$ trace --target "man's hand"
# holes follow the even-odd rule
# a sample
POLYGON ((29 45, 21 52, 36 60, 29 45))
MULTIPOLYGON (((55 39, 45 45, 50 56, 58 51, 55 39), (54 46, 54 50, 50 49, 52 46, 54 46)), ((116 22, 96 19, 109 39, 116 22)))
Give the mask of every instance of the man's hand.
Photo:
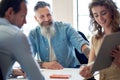
POLYGON ((43 68, 48 69, 55 69, 53 70, 63 69, 63 66, 56 61, 51 61, 53 62, 44 62, 42 65, 43 68))
POLYGON ((11 73, 15 76, 22 76, 26 77, 26 75, 24 71, 21 70, 23 69, 13 69, 13 73, 11 73))
POLYGON ((84 44, 82 47, 82 51, 85 55, 88 59, 89 57, 90 49, 88 45, 84 44))

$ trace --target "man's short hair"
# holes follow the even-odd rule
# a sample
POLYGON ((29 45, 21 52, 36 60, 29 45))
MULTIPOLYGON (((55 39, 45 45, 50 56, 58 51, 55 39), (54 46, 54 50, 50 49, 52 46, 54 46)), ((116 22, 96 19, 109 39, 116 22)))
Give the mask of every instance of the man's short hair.
POLYGON ((9 9, 7 8, 11 8, 9 7, 13 8, 14 12, 16 13, 20 11, 20 6, 23 1, 26 2, 26 0, 0 0, 0 17, 4 17, 5 16, 5 12, 9 9))
POLYGON ((38 1, 35 6, 34 9, 35 12, 38 8, 42 8, 47 6, 50 7, 50 4, 43 1, 38 1))

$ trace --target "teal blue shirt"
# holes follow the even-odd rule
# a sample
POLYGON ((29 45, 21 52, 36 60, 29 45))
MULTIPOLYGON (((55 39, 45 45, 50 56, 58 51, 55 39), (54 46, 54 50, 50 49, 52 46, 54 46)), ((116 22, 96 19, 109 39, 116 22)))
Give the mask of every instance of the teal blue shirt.
MULTIPOLYGON (((89 43, 85 41, 82 37, 82 36, 79 35, 75 29, 74 30, 70 24, 68 24, 60 22, 54 22, 54 26, 56 31, 54 36, 51 39, 51 43, 55 54, 58 62, 64 67, 67 68, 72 68, 78 65, 80 65, 80 64, 77 59, 75 55, 75 53, 74 48, 75 48, 80 52, 81 52, 81 48, 83 44, 87 44, 89 43)), ((32 44, 34 55, 36 55, 36 54, 40 56, 40 59, 44 62, 49 61, 49 44, 47 38, 42 35, 41 33, 40 26, 37 26, 36 28, 30 31, 29 36, 30 43, 32 44)))

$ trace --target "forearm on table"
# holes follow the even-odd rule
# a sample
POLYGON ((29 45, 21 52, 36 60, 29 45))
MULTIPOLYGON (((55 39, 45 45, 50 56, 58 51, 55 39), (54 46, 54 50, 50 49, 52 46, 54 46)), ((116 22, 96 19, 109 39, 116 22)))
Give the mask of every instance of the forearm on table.
POLYGON ((42 68, 46 68, 45 64, 49 62, 37 61, 40 67, 42 68))

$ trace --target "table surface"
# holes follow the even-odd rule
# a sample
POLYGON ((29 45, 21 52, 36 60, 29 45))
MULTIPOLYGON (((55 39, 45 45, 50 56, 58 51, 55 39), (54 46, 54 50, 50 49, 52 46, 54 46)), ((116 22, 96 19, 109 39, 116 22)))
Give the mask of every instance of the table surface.
MULTIPOLYGON (((65 68, 61 70, 55 70, 45 69, 41 69, 41 72, 45 78, 45 80, 84 80, 84 78, 83 77, 79 75, 80 69, 78 68, 65 68), (72 76, 68 79, 51 79, 50 76, 51 75, 54 74, 68 74, 72 76)), ((23 77, 19 77, 16 79, 7 79, 10 80, 29 80, 27 79, 23 79, 23 77)), ((99 75, 98 75, 94 75, 96 80, 99 80, 99 75)), ((97 71, 97 73, 97 74, 99 73, 97 71)), ((96 74, 96 73, 95 73, 95 74, 96 74)))
MULTIPOLYGON (((41 71, 43 75, 45 78, 45 80, 58 80, 58 79, 51 79, 50 76, 50 75, 55 74, 68 74, 72 76, 68 79, 59 79, 60 80, 83 80, 84 78, 79 75, 79 72, 80 70, 76 68, 65 68, 61 70, 55 70, 45 69, 41 69, 41 71)), ((16 79, 7 79, 9 80, 26 80, 28 79, 23 79, 19 77, 19 79, 18 78, 16 79)))

